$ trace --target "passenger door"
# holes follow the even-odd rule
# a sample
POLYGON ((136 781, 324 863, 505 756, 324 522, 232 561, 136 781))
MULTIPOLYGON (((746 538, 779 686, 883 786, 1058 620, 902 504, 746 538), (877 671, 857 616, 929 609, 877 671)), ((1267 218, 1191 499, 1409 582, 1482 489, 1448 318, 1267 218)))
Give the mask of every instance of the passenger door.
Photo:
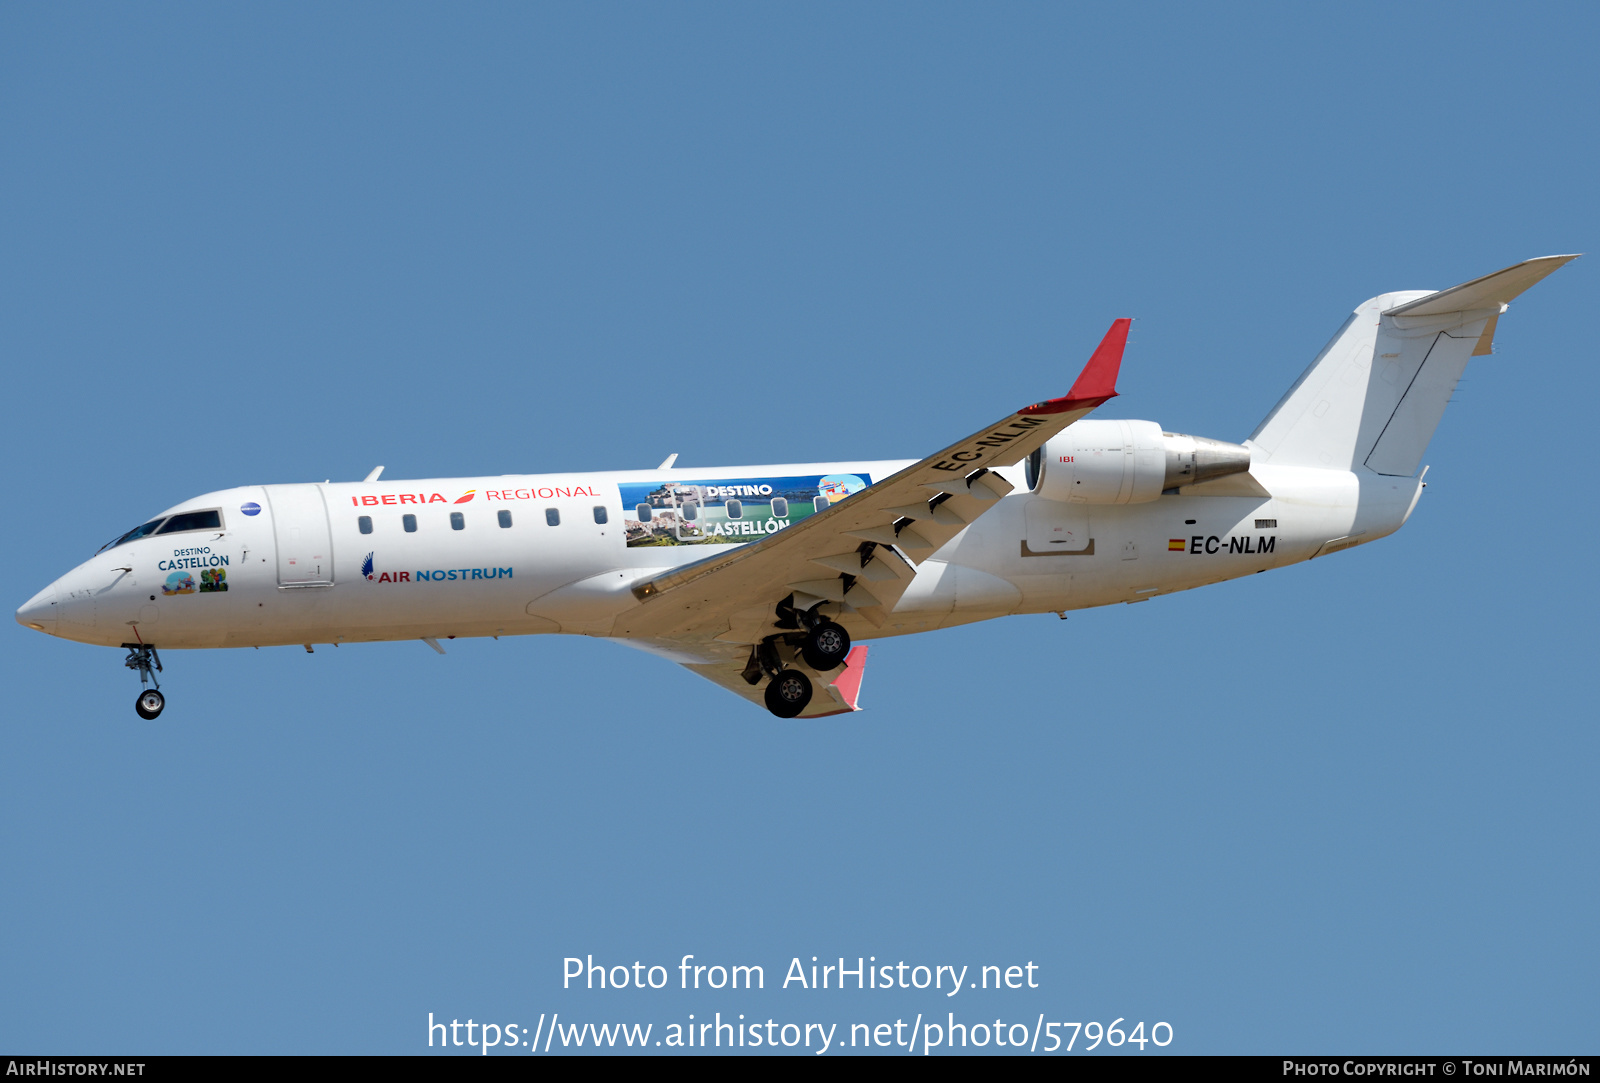
POLYGON ((278 584, 283 587, 312 587, 333 585, 334 570, 329 519, 321 486, 312 484, 266 486, 265 490, 272 515, 277 555, 278 584))

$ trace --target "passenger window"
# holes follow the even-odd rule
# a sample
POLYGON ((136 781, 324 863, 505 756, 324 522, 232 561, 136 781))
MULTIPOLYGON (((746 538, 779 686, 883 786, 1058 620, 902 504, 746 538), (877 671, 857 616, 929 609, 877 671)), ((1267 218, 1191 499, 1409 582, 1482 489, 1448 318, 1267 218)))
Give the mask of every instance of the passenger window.
POLYGON ((830 501, 826 496, 819 494, 814 500, 814 512, 821 512, 830 506, 830 501))
POLYGON ((373 524, 370 516, 360 516, 358 519, 358 525, 360 533, 364 535, 370 535, 373 531, 373 524))
POLYGON ((157 532, 163 534, 209 529, 221 529, 220 511, 213 510, 185 513, 173 516, 157 532))
POLYGON ((774 497, 771 502, 772 516, 779 518, 786 518, 789 514, 789 509, 787 499, 782 497, 774 497))
POLYGON ((682 516, 685 521, 695 521, 698 517, 698 505, 692 502, 683 504, 681 508, 682 516))
POLYGON ((547 525, 553 527, 558 526, 560 522, 560 514, 559 509, 553 507, 545 509, 545 514, 547 525))
POLYGON ((452 512, 450 515, 450 525, 453 530, 464 530, 464 514, 460 512, 452 512))
POLYGON ((641 503, 636 506, 636 518, 642 523, 652 521, 652 511, 651 506, 647 503, 641 503))
POLYGON ((725 502, 725 509, 727 517, 732 520, 737 520, 742 518, 742 502, 736 499, 730 499, 725 502))
POLYGON ((407 532, 416 532, 417 528, 417 520, 415 515, 409 513, 402 516, 403 529, 407 532))
POLYGON ((593 510, 595 524, 604 525, 608 522, 608 515, 607 508, 603 506, 595 506, 593 510))
POLYGON ((510 528, 512 525, 512 513, 508 510, 499 510, 497 514, 499 527, 504 528, 510 528))

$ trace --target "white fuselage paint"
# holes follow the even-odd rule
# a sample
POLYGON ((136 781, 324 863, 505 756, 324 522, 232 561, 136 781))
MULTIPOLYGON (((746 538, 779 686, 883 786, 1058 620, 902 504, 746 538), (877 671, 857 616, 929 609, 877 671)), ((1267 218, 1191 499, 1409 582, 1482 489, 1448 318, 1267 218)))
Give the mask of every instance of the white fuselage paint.
MULTIPOLYGON (((626 614, 640 604, 628 589, 638 581, 711 555, 705 546, 627 547, 619 485, 711 477, 855 474, 882 480, 910 462, 874 462, 245 487, 204 494, 164 513, 221 508, 222 529, 143 538, 100 553, 56 581, 25 607, 50 634, 92 644, 150 643, 164 650, 551 633, 625 636, 626 614), (227 590, 202 590, 205 570, 224 569, 227 590), (173 572, 193 574, 193 592, 167 593, 185 585, 173 572), (407 514, 417 516, 415 533, 402 529, 407 514), (461 512, 463 529, 451 529, 450 513, 461 512), (372 533, 359 532, 362 515, 372 518, 372 533), (549 509, 559 511, 560 525, 546 525, 549 509), (606 523, 596 523, 595 507, 606 508, 606 523), (313 513, 326 507, 325 526, 313 513)), ((1061 504, 1028 494, 1020 466, 999 471, 1018 488, 925 562, 877 636, 907 634, 1010 614, 1070 610, 1143 599, 1259 572, 1382 537, 1405 522, 1422 488, 1418 479, 1260 463, 1251 472, 1271 497, 1175 494, 1132 505, 1061 504), (1091 539, 1093 553, 1053 551, 1047 536, 1091 539)))

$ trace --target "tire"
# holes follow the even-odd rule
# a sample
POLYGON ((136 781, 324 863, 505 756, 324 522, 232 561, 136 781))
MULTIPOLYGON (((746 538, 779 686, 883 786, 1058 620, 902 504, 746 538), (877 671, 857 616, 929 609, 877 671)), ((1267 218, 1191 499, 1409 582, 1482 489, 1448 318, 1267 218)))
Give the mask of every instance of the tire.
POLYGON ((136 699, 136 712, 142 719, 153 720, 159 716, 164 708, 164 697, 159 690, 148 689, 141 692, 136 699))
POLYGON ((780 718, 792 718, 798 716, 811 701, 813 690, 812 683, 806 675, 797 670, 785 669, 770 680, 764 693, 764 700, 771 713, 780 718))
POLYGON ((802 644, 802 658, 809 667, 820 672, 825 672, 836 668, 844 662, 851 648, 851 640, 847 631, 835 622, 825 620, 815 625, 802 644))

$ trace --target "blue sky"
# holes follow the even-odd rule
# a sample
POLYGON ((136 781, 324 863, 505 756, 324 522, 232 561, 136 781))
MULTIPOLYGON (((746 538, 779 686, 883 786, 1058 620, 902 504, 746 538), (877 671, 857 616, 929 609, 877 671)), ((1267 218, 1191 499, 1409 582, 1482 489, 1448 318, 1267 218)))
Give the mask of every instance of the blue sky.
MULTIPOLYGON (((1501 321, 1496 356, 1474 361, 1428 454, 1430 489, 1401 534, 1334 558, 1131 607, 1008 620, 874 645, 857 717, 785 724, 655 658, 601 642, 553 637, 322 649, 171 653, 160 722, 138 723, 118 653, 10 630, 0 759, 0 1047, 27 1052, 418 1052, 428 1015, 533 1024, 539 1015, 666 1024, 714 1014, 870 1023, 951 1010, 983 1017, 1169 1021, 1182 1052, 1594 1053, 1597 1045, 1593 550, 1591 256, 1536 287, 1501 321), (967 965, 1038 963, 1041 987, 955 1003, 932 992, 809 994, 770 988, 793 956, 967 965), (684 956, 766 966, 770 989, 746 995, 560 989, 563 957, 671 965, 684 956)), ((1242 440, 1356 303, 1385 290, 1442 288, 1531 256, 1595 249, 1598 15, 1585 5, 673 5, 284 5, 256 8, 11 5, 0 12, 0 343, 5 359, 3 582, 14 606, 132 524, 190 495, 243 483, 518 472, 733 464, 924 455, 1023 403, 1063 393, 1112 318, 1137 317, 1112 415, 1242 440), (662 388, 690 390, 702 413, 659 410, 662 388)))

